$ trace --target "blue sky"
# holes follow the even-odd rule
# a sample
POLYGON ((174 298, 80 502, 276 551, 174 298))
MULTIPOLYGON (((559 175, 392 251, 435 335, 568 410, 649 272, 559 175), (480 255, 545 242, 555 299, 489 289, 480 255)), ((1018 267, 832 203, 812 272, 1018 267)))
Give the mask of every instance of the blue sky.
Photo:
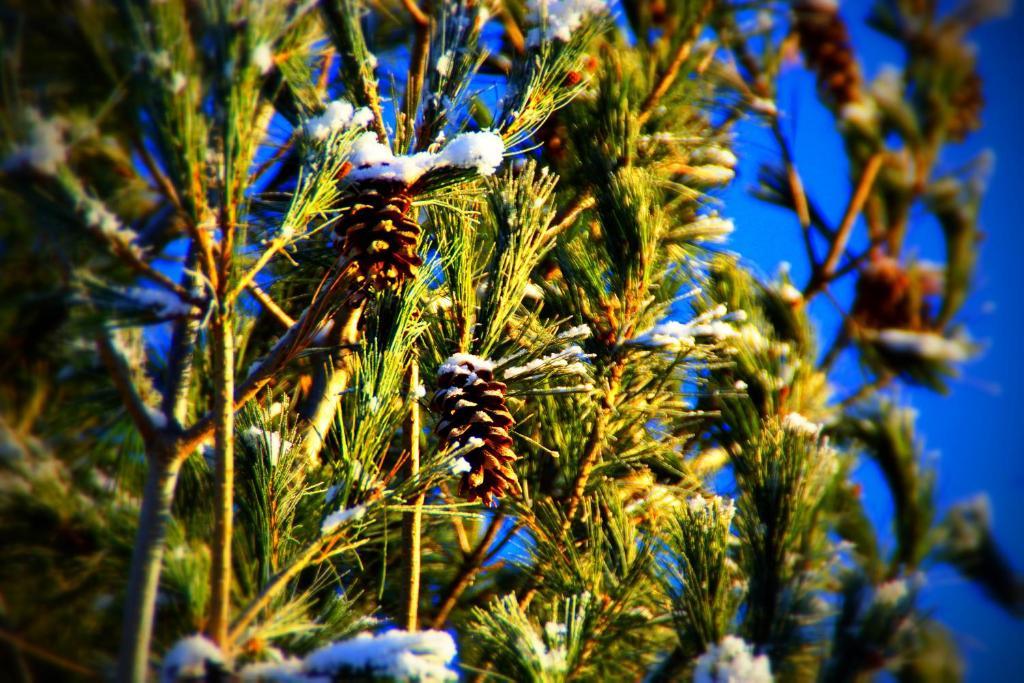
MULTIPOLYGON (((1024 66, 1024 19, 1018 11, 1014 16, 981 28, 975 35, 987 101, 984 129, 942 160, 954 167, 987 147, 995 152, 997 161, 981 221, 985 235, 974 297, 960 315, 974 338, 987 344, 983 356, 965 366, 946 397, 919 390, 902 391, 899 396, 919 411, 918 428, 929 456, 937 458, 939 509, 985 490, 991 499, 996 535, 1018 569, 1024 569, 1024 517, 1017 506, 1024 489, 1024 445, 1016 431, 1024 404, 1024 356, 1020 349, 1024 326, 1023 240, 1020 234, 1018 206, 1024 187, 1019 161, 1024 148, 1023 111, 1019 106, 1024 66)), ((924 602, 952 629, 967 663, 968 681, 1003 680, 1024 665, 1024 622, 1008 616, 952 570, 940 567, 930 572, 924 602)), ((803 285, 808 273, 798 226, 792 214, 767 206, 746 194, 755 181, 757 165, 773 148, 767 132, 747 126, 741 128, 736 147, 742 160, 737 184, 724 197, 726 210, 737 224, 731 247, 769 275, 781 260, 792 262, 795 281, 803 285)), ((789 114, 786 127, 810 193, 836 223, 851 192, 840 145, 831 117, 814 103, 814 85, 807 77, 788 78, 779 103, 789 114)), ((842 4, 867 77, 873 77, 882 63, 899 63, 900 51, 863 25, 870 2, 850 2, 842 4)), ((910 239, 923 259, 941 257, 942 245, 937 227, 924 221, 912 229, 910 239)), ((873 517, 885 524, 891 519, 889 499, 879 479, 865 471, 865 496, 873 517)), ((812 311, 824 341, 830 340, 836 317, 826 301, 817 301, 812 311)))

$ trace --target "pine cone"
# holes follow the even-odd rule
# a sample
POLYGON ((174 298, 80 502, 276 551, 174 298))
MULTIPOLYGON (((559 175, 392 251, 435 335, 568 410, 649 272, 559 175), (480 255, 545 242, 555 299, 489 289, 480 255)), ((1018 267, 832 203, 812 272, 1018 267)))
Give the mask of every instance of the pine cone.
POLYGON ((411 215, 412 197, 406 184, 390 180, 379 180, 357 185, 343 208, 335 229, 342 252, 354 266, 357 283, 376 290, 397 287, 414 276, 422 262, 417 253, 421 228, 411 215))
POLYGON ((931 311, 924 297, 937 294, 941 286, 934 283, 934 275, 921 270, 909 272, 894 258, 875 253, 868 264, 861 270, 856 287, 856 296, 853 308, 853 317, 859 325, 871 329, 890 329, 920 330, 929 328, 932 323, 931 311))
POLYGON ((479 499, 492 506, 495 499, 510 491, 515 495, 522 494, 518 479, 511 465, 517 458, 512 449, 512 439, 509 433, 515 422, 505 403, 506 384, 494 380, 491 362, 466 354, 455 354, 441 367, 438 374, 438 389, 432 401, 432 409, 441 416, 436 429, 443 449, 472 446, 460 456, 469 464, 470 470, 463 474, 459 494, 471 502, 479 499))
POLYGON ((962 142, 971 133, 981 128, 981 114, 985 103, 982 88, 982 78, 974 71, 964 81, 952 96, 949 103, 954 110, 948 125, 948 135, 951 140, 962 142))
POLYGON ((839 14, 837 5, 829 0, 799 0, 794 3, 795 25, 805 60, 809 68, 816 72, 819 89, 831 104, 839 108, 860 99, 861 77, 846 25, 839 14))

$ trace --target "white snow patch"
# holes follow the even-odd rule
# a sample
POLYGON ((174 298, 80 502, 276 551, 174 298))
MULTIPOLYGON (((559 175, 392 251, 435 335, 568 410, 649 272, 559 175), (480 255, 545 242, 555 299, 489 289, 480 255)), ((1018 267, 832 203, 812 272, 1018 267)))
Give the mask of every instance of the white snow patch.
POLYGON ((281 434, 275 431, 266 430, 254 425, 240 435, 241 439, 253 450, 266 449, 272 466, 276 466, 280 455, 289 451, 294 447, 293 443, 283 438, 281 434))
POLYGON ((338 131, 357 128, 366 128, 372 120, 372 114, 368 108, 364 107, 357 109, 349 102, 341 97, 328 103, 323 113, 308 120, 305 124, 304 129, 307 136, 315 140, 321 141, 327 139, 332 134, 338 131))
POLYGON ((274 67, 274 58, 271 47, 268 43, 261 43, 254 48, 251 55, 252 62, 259 70, 262 75, 266 74, 274 67))
POLYGON ((689 224, 689 229, 697 233, 700 238, 708 242, 721 243, 725 242, 728 236, 734 232, 735 226, 732 220, 720 216, 716 213, 710 214, 698 217, 695 221, 689 224))
POLYGON ((464 353, 456 353, 447 359, 438 369, 438 375, 453 373, 462 374, 475 374, 474 371, 478 369, 493 371, 495 364, 494 362, 472 354, 464 353))
POLYGON ((905 599, 909 594, 909 589, 907 583, 904 579, 897 578, 885 582, 877 586, 875 592, 873 602, 879 605, 891 607, 905 599))
POLYGON ((332 532, 341 525, 349 521, 357 521, 365 516, 367 509, 367 505, 363 504, 348 508, 340 509, 332 513, 325 518, 321 526, 321 534, 328 534, 332 532))
POLYGON ((456 655, 455 643, 447 632, 428 630, 411 633, 401 630, 393 630, 376 635, 362 633, 350 639, 325 646, 311 653, 302 665, 305 672, 320 675, 342 676, 359 672, 369 671, 376 676, 389 677, 398 681, 416 681, 427 683, 457 680, 457 675, 448 666, 456 655))
POLYGON ((175 293, 157 289, 133 287, 120 290, 120 294, 144 307, 156 309, 157 314, 161 317, 178 317, 187 316, 192 313, 192 306, 182 301, 175 293))
POLYGON ((771 683, 773 679, 768 658, 764 655, 754 655, 752 647, 739 637, 726 635, 719 644, 710 646, 708 650, 698 658, 694 671, 693 679, 694 683, 771 683))
POLYGON ((580 346, 573 344, 561 350, 540 358, 535 359, 521 366, 512 367, 505 370, 503 374, 505 379, 533 376, 543 372, 556 372, 560 375, 587 375, 588 367, 583 361, 589 357, 580 346))
POLYGON ((54 175, 67 158, 67 148, 64 141, 65 125, 59 118, 46 119, 35 108, 26 108, 24 115, 29 127, 28 141, 15 149, 4 165, 7 168, 15 168, 19 166, 28 166, 42 175, 54 175))
POLYGON ((799 413, 795 412, 790 412, 782 419, 782 425, 785 430, 811 438, 817 438, 821 431, 822 425, 808 419, 799 413))
POLYGON ((184 91, 184 90, 187 85, 187 78, 183 73, 176 71, 171 75, 171 79, 168 85, 170 91, 174 94, 179 94, 184 91))
POLYGON ((160 677, 161 683, 172 683, 179 680, 188 679, 200 679, 205 680, 207 671, 207 664, 219 665, 223 663, 223 656, 219 648, 212 641, 201 635, 197 634, 177 641, 165 655, 161 668, 160 677))
POLYGON ((658 325, 633 340, 636 342, 677 352, 695 346, 697 337, 708 337, 715 341, 720 341, 739 336, 739 333, 734 326, 723 319, 728 313, 723 304, 705 312, 687 323, 672 321, 658 325))
POLYGON ((114 213, 110 211, 102 201, 89 197, 83 197, 79 204, 79 208, 87 225, 97 230, 105 236, 119 241, 132 242, 138 235, 129 228, 125 227, 121 221, 114 213))
POLYGON ((302 661, 296 658, 289 658, 282 661, 256 662, 248 664, 241 669, 238 675, 242 682, 269 682, 280 683, 305 680, 301 675, 302 661))
POLYGON ((587 324, 582 324, 568 329, 558 334, 558 339, 584 339, 592 336, 592 330, 587 324))
POLYGON ((452 67, 454 62, 454 56, 451 50, 448 50, 441 54, 437 61, 435 68, 442 78, 447 78, 450 76, 452 67))
POLYGON ((407 184, 412 184, 428 171, 444 168, 474 169, 482 175, 492 175, 501 163, 505 149, 503 139, 493 131, 463 133, 454 138, 438 153, 420 152, 415 154, 395 156, 387 146, 379 142, 375 134, 371 132, 364 133, 355 141, 349 160, 354 167, 347 177, 353 181, 381 179, 397 180, 407 184))
POLYGON ((780 285, 777 290, 781 299, 788 304, 793 305, 800 304, 803 300, 803 295, 800 290, 790 283, 787 282, 780 285))
POLYGON ((916 332, 898 329, 886 329, 877 333, 877 341, 892 352, 913 355, 930 360, 952 362, 961 362, 967 360, 971 354, 969 346, 965 341, 956 339, 947 339, 939 334, 928 332, 916 332))
POLYGON ((537 45, 543 40, 556 40, 568 43, 574 33, 590 15, 608 11, 608 3, 604 0, 529 0, 527 6, 529 13, 529 22, 538 27, 531 30, 528 35, 528 44, 537 45))

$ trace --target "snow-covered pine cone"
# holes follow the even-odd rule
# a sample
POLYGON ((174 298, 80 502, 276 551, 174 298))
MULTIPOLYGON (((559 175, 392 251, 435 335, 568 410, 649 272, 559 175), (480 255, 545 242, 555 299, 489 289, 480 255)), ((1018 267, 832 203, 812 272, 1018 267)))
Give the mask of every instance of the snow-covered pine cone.
POLYGON ((835 107, 840 108, 860 99, 861 77, 846 25, 839 14, 837 3, 833 0, 798 0, 794 3, 795 25, 806 64, 816 73, 819 88, 835 107))
POLYGON ((420 227, 412 215, 412 197, 406 184, 387 179, 359 183, 342 207, 341 216, 334 228, 342 252, 353 265, 357 283, 375 290, 397 287, 414 276, 422 262, 418 255, 420 227))
POLYGON ((437 431, 443 449, 464 449, 460 455, 469 465, 470 471, 463 473, 459 493, 469 501, 482 500, 488 505, 509 492, 520 496, 521 488, 511 464, 518 458, 512 450, 513 441, 509 433, 516 422, 505 405, 507 386, 493 378, 493 362, 468 354, 454 354, 438 370, 438 389, 432 400, 432 410, 439 415, 437 431))

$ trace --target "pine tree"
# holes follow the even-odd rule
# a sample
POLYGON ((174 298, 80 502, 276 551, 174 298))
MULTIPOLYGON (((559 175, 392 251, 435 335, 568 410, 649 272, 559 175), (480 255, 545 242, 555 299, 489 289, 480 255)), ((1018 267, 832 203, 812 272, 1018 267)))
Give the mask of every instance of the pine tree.
POLYGON ((940 390, 975 350, 958 318, 971 292, 987 159, 949 170, 940 153, 981 126, 982 86, 967 35, 990 16, 986 5, 940 14, 933 3, 877 0, 869 23, 904 49, 904 62, 867 81, 838 5, 820 0, 777 6, 715 0, 622 1, 298 0, 11 2, 0 14, 2 61, 0 355, 0 668, 15 679, 308 680, 861 680, 884 670, 906 680, 956 680, 963 670, 951 638, 918 595, 927 567, 949 562, 1017 616, 1024 610, 1023 588, 992 535, 984 497, 937 514, 933 478, 900 385, 940 390), (765 279, 721 245, 734 227, 717 195, 735 179, 741 122, 766 127, 778 148, 758 175, 757 196, 793 212, 813 276, 799 287, 786 271, 765 279), (839 225, 832 225, 804 184, 786 133, 777 84, 801 56, 841 134, 852 188, 839 225), (853 472, 860 458, 877 462, 894 507, 892 530, 873 527, 853 472), (907 227, 926 218, 943 227, 944 264, 915 261, 907 227), (825 295, 844 311, 841 330, 824 348, 809 313, 825 295), (865 381, 830 393, 839 357, 860 363, 865 381), (831 286, 853 278, 855 295, 842 302, 831 286))

